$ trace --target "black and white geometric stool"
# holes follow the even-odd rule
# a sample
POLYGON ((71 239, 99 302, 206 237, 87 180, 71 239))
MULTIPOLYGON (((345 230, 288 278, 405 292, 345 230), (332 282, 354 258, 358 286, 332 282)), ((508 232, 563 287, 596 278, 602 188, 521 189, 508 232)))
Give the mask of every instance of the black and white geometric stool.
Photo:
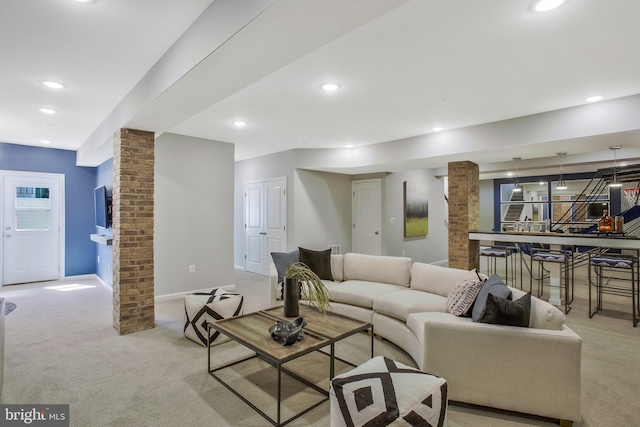
POLYGON ((352 370, 335 377, 331 380, 330 393, 330 418, 332 427, 353 426, 382 426, 393 425, 442 427, 447 425, 447 382, 442 378, 431 375, 379 355, 352 370))
POLYGON ((573 301, 574 289, 573 258, 573 254, 571 251, 547 249, 531 249, 531 256, 530 285, 530 292, 532 287, 532 282, 534 279, 534 262, 537 262, 537 272, 538 276, 536 279, 538 286, 538 298, 544 293, 544 285, 545 279, 551 277, 544 268, 544 263, 559 264, 561 273, 559 286, 562 291, 564 287, 564 311, 566 315, 571 309, 570 305, 573 301))
POLYGON ((638 307, 640 304, 640 292, 638 280, 638 257, 633 255, 613 254, 590 254, 589 259, 589 270, 588 274, 589 290, 589 318, 601 310, 603 303, 603 294, 617 295, 631 297, 632 301, 632 318, 633 326, 636 327, 639 321, 638 314, 638 307), (595 310, 592 310, 592 285, 596 290, 596 298, 595 310), (595 274, 595 281, 592 281, 592 269, 595 274), (630 277, 625 277, 626 273, 630 273, 630 277))
MULTIPOLYGON (((184 333, 185 337, 203 346, 207 347, 207 322, 212 322, 242 314, 243 300, 243 296, 237 293, 227 291, 222 288, 217 288, 207 293, 197 293, 186 295, 184 299, 185 311, 185 318, 184 333)), ((229 338, 220 334, 220 332, 212 328, 209 342, 213 345, 220 344, 229 340, 229 338)))
POLYGON ((479 256, 486 257, 487 270, 486 275, 490 276, 497 273, 497 259, 504 259, 505 263, 505 284, 510 285, 515 287, 515 259, 514 255, 517 251, 515 247, 497 246, 490 246, 481 248, 479 256))

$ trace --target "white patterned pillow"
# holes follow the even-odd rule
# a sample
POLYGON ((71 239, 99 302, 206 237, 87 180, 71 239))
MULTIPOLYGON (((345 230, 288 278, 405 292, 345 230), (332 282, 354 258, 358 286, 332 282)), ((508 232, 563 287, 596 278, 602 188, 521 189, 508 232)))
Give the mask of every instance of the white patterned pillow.
MULTIPOLYGON (((185 309, 185 313, 184 336, 189 339, 197 343, 206 347, 207 343, 207 323, 243 314, 243 296, 237 293, 227 291, 221 288, 217 288, 207 293, 197 293, 185 295, 184 301, 185 309)), ((209 341, 213 346, 229 340, 229 338, 223 335, 218 331, 212 328, 209 341)))
POLYGON ((461 281, 459 281, 448 295, 447 308, 450 313, 456 316, 464 316, 471 308, 486 279, 486 276, 481 274, 477 274, 475 270, 471 270, 461 281))
POLYGON ((330 424, 334 427, 359 426, 424 426, 443 427, 447 425, 447 396, 448 386, 447 381, 443 378, 428 374, 414 368, 381 356, 377 356, 348 372, 335 376, 330 382, 330 424))

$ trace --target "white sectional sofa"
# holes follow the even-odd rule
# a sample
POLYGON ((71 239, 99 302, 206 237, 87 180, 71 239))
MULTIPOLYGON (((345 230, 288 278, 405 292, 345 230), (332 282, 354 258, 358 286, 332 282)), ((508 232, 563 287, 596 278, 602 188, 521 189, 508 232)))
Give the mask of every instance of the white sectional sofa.
MULTIPOLYGON (((473 322, 471 318, 455 316, 447 311, 447 297, 456 284, 469 275, 468 271, 420 263, 411 263, 411 259, 403 257, 377 256, 349 253, 344 255, 331 255, 331 270, 334 280, 325 282, 331 296, 333 312, 372 323, 376 334, 396 344, 411 356, 421 370, 445 378, 448 382, 450 400, 536 415, 562 420, 564 425, 580 420, 581 338, 564 324, 565 315, 555 307, 532 296, 529 328, 473 322)), ((279 292, 277 273, 273 266, 270 283, 272 306, 276 305, 279 292)), ((511 287, 513 301, 526 293, 511 287)))

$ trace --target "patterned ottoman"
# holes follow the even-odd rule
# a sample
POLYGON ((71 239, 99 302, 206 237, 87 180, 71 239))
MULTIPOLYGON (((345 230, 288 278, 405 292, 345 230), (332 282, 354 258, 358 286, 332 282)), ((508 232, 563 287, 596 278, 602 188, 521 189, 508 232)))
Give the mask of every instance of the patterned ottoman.
MULTIPOLYGON (((197 293, 186 295, 184 300, 185 310, 185 318, 184 333, 185 337, 203 346, 207 347, 207 321, 212 322, 242 314, 243 300, 243 296, 237 293, 227 291, 221 288, 217 288, 208 293, 197 293)), ((211 345, 216 345, 227 341, 230 339, 212 328, 210 340, 211 345)))
POLYGON ((446 426, 447 398, 447 382, 442 378, 431 375, 381 356, 370 360, 350 371, 335 377, 331 380, 330 397, 331 426, 412 426, 439 427, 446 426))

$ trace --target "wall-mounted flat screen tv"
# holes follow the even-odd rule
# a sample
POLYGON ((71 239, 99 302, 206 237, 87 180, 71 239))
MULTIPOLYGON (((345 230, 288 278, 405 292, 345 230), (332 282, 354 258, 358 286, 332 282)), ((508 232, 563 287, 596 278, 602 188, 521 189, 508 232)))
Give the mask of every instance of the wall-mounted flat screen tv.
POLYGON ((108 228, 110 224, 110 201, 107 195, 107 190, 105 186, 101 186, 94 189, 95 222, 97 227, 108 228))

